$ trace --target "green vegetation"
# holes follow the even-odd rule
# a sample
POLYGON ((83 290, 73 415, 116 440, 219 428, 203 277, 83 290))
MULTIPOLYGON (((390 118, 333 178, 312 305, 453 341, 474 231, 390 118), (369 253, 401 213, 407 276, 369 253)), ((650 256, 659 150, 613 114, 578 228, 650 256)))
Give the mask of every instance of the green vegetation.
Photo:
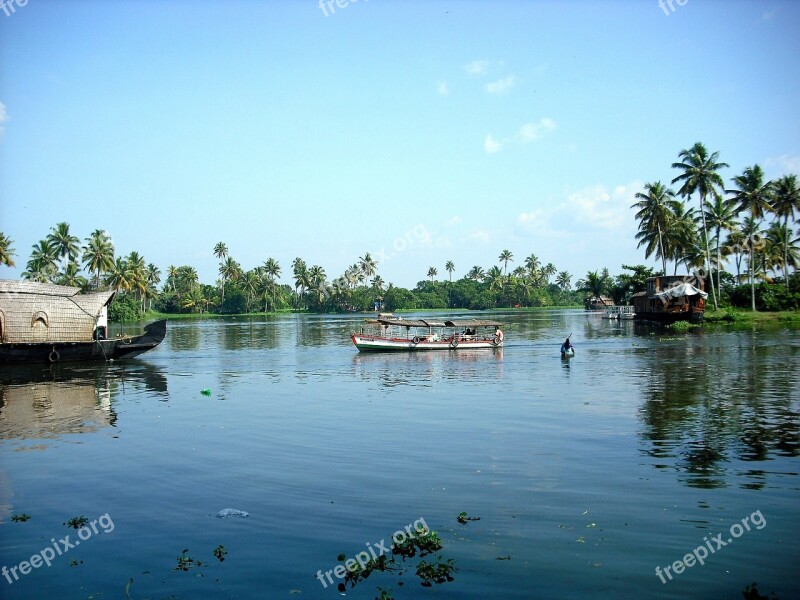
POLYGON ((21 514, 16 514, 11 517, 12 522, 24 522, 28 521, 31 517, 29 514, 25 513, 19 513, 21 514))
POLYGON ((82 515, 79 517, 74 517, 63 523, 63 524, 67 526, 75 529, 79 529, 87 524, 89 519, 82 515))
MULTIPOLYGON (((434 310, 563 307, 580 305, 592 297, 611 296, 617 304, 629 304, 634 293, 644 290, 647 277, 667 273, 670 261, 676 275, 680 266, 705 280, 710 305, 763 311, 800 310, 797 268, 800 263, 800 241, 794 228, 800 213, 800 191, 795 174, 767 182, 760 165, 749 166, 732 179, 728 190, 719 172, 728 166, 700 142, 678 153, 679 162, 671 164, 679 173, 670 182, 681 186, 676 193, 660 181, 646 183, 633 206, 639 224, 638 245, 661 262, 660 272, 644 265, 622 266, 624 273, 613 278, 606 268, 590 271, 572 287, 572 275, 530 254, 516 268, 513 252, 503 249, 488 270, 477 264, 455 281, 456 266, 452 260, 443 261, 444 280, 437 279, 439 267, 432 265, 412 290, 388 283, 377 273, 379 264, 368 252, 337 277, 330 279, 321 265, 308 266, 299 256, 291 263, 291 285, 278 281, 284 272, 276 259, 269 257, 259 266, 246 270, 231 256, 224 241, 213 246, 213 255, 219 259, 219 279, 212 285, 200 282, 194 267, 169 265, 160 291, 161 271, 136 251, 118 257, 110 236, 102 229, 95 230, 81 244, 66 222, 57 223, 45 237, 34 245, 23 275, 25 279, 79 287, 85 290, 111 289, 118 292, 110 310, 111 321, 135 321, 151 310, 166 315, 209 315, 291 311, 320 312, 434 310), (687 206, 686 201, 694 195, 699 205, 687 206), (735 275, 724 270, 729 263, 735 268, 735 275)), ((13 240, 0 231, 0 265, 14 266, 13 240)))
MULTIPOLYGON (((774 181, 765 181, 765 174, 759 165, 747 166, 740 175, 731 178, 731 189, 726 189, 719 171, 729 165, 718 160, 719 152, 711 153, 699 142, 678 154, 680 161, 671 166, 681 172, 671 181, 682 185, 677 194, 659 181, 645 184, 643 192, 636 194, 638 201, 631 206, 637 210, 639 246, 645 246, 645 258, 652 255, 661 260, 663 273, 667 274, 667 261, 673 261, 675 275, 680 264, 705 280, 710 302, 714 308, 713 319, 723 320, 717 313, 720 306, 743 308, 749 305, 751 311, 799 310, 800 306, 797 269, 800 259, 800 239, 792 226, 800 215, 800 193, 796 175, 786 175, 774 181), (699 208, 687 207, 678 197, 686 198, 696 194, 699 208), (737 275, 725 272, 725 267, 732 260, 737 275), (765 230, 763 223, 769 216, 772 221, 765 230)), ((724 320, 733 320, 729 312, 724 320)))

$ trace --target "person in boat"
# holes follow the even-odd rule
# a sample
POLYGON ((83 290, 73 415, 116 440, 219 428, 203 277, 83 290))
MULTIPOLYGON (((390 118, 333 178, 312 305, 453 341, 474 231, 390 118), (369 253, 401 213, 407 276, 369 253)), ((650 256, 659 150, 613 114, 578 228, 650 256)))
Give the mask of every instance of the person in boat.
POLYGON ((574 346, 572 345, 569 336, 562 345, 561 347, 561 351, 562 353, 566 353, 570 351, 570 350, 574 350, 574 346))

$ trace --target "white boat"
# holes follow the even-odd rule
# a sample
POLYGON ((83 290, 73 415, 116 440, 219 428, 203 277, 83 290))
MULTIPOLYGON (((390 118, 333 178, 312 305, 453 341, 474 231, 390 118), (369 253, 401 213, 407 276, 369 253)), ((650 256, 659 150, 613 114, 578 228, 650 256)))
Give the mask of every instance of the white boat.
POLYGON ((359 351, 410 351, 476 349, 489 349, 502 347, 505 334, 501 329, 502 324, 496 321, 469 319, 448 320, 388 318, 380 315, 378 319, 367 319, 368 327, 362 327, 360 332, 351 333, 351 340, 359 351))
POLYGON ((634 307, 632 306, 616 306, 607 310, 603 317, 612 320, 630 320, 635 318, 634 307))

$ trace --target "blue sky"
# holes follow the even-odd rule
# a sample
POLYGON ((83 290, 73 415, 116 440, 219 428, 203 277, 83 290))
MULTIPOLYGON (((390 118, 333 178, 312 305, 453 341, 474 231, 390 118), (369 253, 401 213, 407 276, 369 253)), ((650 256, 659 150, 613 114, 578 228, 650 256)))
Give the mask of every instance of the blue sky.
POLYGON ((670 181, 678 152, 700 140, 731 166, 722 173, 726 180, 758 162, 770 177, 800 172, 800 2, 766 0, 747 2, 689 0, 660 8, 658 0, 535 2, 340 0, 321 10, 317 0, 283 2, 103 0, 62 2, 29 0, 0 21, 0 230, 14 240, 17 269, 3 268, 0 277, 19 278, 34 244, 62 220, 83 240, 96 228, 109 231, 119 255, 135 250, 164 271, 171 265, 194 265, 204 283, 214 283, 219 265, 211 250, 221 240, 246 270, 276 257, 288 283, 294 257, 322 266, 332 279, 368 251, 380 259, 378 273, 387 281, 411 288, 434 265, 443 279, 445 261, 453 260, 458 278, 476 264, 488 269, 504 248, 515 254, 511 269, 531 253, 578 278, 603 266, 618 274, 623 263, 658 265, 636 248, 632 198, 648 181, 670 181))

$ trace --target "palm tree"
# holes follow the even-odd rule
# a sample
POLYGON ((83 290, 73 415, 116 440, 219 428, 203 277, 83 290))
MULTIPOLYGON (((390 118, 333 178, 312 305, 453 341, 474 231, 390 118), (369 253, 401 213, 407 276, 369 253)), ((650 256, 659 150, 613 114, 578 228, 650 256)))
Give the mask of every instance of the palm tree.
POLYGON ((384 280, 382 279, 380 275, 376 275, 371 282, 371 286, 373 290, 375 290, 378 294, 382 293, 384 288, 385 284, 384 280))
POLYGON ((673 190, 664 186, 661 182, 644 184, 644 192, 635 193, 635 196, 639 201, 630 206, 639 210, 634 216, 639 222, 639 232, 635 235, 639 242, 637 247, 645 246, 645 258, 649 258, 654 252, 656 257, 661 259, 663 271, 666 275, 666 262, 668 255, 664 241, 665 234, 678 208, 679 203, 675 198, 675 194, 673 190))
POLYGON ((718 307, 717 297, 713 279, 711 276, 711 262, 708 241, 708 233, 705 218, 705 200, 707 196, 723 188, 723 181, 717 171, 722 168, 729 167, 727 163, 717 162, 719 153, 715 152, 709 155, 708 151, 702 143, 698 142, 688 150, 684 149, 679 153, 679 157, 683 162, 672 163, 672 168, 680 169, 684 172, 672 180, 673 184, 680 181, 684 183, 677 193, 686 198, 695 192, 699 193, 701 214, 703 223, 703 241, 706 258, 706 267, 710 282, 715 311, 718 307))
MULTIPOLYGON (((760 166, 757 164, 751 167, 746 167, 742 174, 733 178, 733 182, 737 189, 727 191, 733 194, 731 202, 735 204, 737 214, 747 210, 758 225, 766 212, 772 210, 771 202, 774 184, 770 181, 764 183, 764 173, 760 166)), ((751 308, 755 312, 755 286, 753 269, 755 260, 753 232, 751 228, 750 243, 750 258, 749 263, 751 282, 751 308)))
POLYGON ((15 263, 12 257, 16 254, 15 253, 12 248, 13 240, 7 237, 0 231, 0 265, 5 265, 9 267, 14 267, 15 263))
POLYGON ((358 267, 363 280, 367 280, 374 275, 377 269, 377 263, 368 251, 364 256, 359 258, 358 267))
POLYGON ((317 296, 317 300, 320 305, 327 293, 326 284, 326 274, 323 268, 314 264, 308 272, 309 284, 309 289, 313 289, 317 296))
MULTIPOLYGON (((281 275, 281 269, 278 262, 273 258, 268 258, 263 265, 263 269, 269 279, 272 290, 273 310, 275 309, 275 279, 281 275)), ((265 308, 265 313, 266 312, 266 305, 265 308)))
POLYGON ((723 255, 728 256, 732 254, 734 255, 737 274, 736 275, 736 284, 741 285, 741 264, 743 256, 742 250, 747 243, 747 236, 741 231, 743 230, 737 228, 731 231, 725 244, 722 249, 723 255))
POLYGON ((489 285, 489 291, 502 290, 505 278, 505 276, 498 266, 492 266, 486 274, 485 280, 489 285))
POLYGON ((535 275, 538 270, 540 266, 540 262, 538 258, 535 254, 532 254, 525 259, 525 267, 529 272, 531 277, 535 279, 535 275))
MULTIPOLYGON (((250 312, 251 309, 252 297, 258 293, 262 280, 260 275, 261 269, 257 268, 244 272, 241 276, 240 280, 241 288, 246 294, 246 311, 250 312)), ((266 286, 264 290, 266 296, 266 286)))
POLYGON ((33 249, 29 260, 26 265, 26 270, 23 274, 23 278, 39 282, 47 282, 52 280, 58 271, 57 262, 58 258, 55 247, 46 238, 33 245, 33 249))
POLYGON ((61 259, 64 263, 64 268, 65 272, 71 262, 77 261, 80 250, 80 239, 70 234, 69 230, 70 226, 65 221, 57 224, 51 230, 46 239, 55 249, 57 258, 61 259))
POLYGON ((296 296, 298 287, 302 290, 298 296, 298 309, 300 305, 300 301, 304 298, 306 288, 310 287, 310 281, 309 272, 305 262, 300 258, 298 257, 294 259, 292 266, 295 285, 295 292, 296 296))
POLYGON ((145 273, 146 282, 147 282, 146 296, 151 305, 147 308, 151 307, 152 300, 158 296, 157 287, 161 280, 161 272, 155 264, 149 263, 146 268, 145 273))
POLYGON ((434 279, 434 278, 438 273, 437 269, 434 267, 430 267, 427 273, 427 277, 431 277, 431 283, 433 283, 434 279))
POLYGON ((241 267, 232 257, 226 257, 220 266, 219 271, 221 278, 221 309, 224 310, 224 294, 225 284, 227 280, 236 281, 241 273, 241 267))
POLYGON ((800 240, 800 238, 794 238, 793 230, 782 223, 774 221, 766 232, 766 245, 765 254, 771 267, 781 267, 784 277, 788 279, 788 265, 796 268, 800 260, 800 249, 797 245, 800 240))
POLYGON ((90 236, 86 238, 86 244, 83 248, 82 262, 87 270, 95 273, 94 282, 94 288, 98 290, 102 274, 110 271, 114 266, 114 247, 110 237, 104 230, 97 229, 90 236))
POLYGON ((131 274, 125 257, 117 257, 113 267, 108 272, 105 283, 108 287, 116 291, 126 291, 131 290, 133 286, 131 274))
MULTIPOLYGON (((683 202, 677 201, 674 213, 670 220, 670 227, 663 233, 664 247, 668 257, 674 261, 674 272, 676 276, 678 266, 681 262, 685 262, 686 257, 695 254, 695 250, 699 247, 702 254, 702 245, 698 244, 698 223, 697 211, 692 207, 686 208, 683 202)), ((703 236, 701 231, 699 238, 703 236)), ((702 261, 699 266, 702 267, 702 261)))
POLYGON ((722 269, 721 250, 721 233, 723 229, 731 232, 736 225, 736 211, 734 205, 729 201, 723 198, 723 196, 715 193, 711 202, 707 204, 706 215, 706 221, 709 227, 713 228, 715 232, 716 260, 717 282, 717 290, 720 290, 720 272, 722 269))
POLYGON ((588 272, 585 278, 577 282, 578 287, 578 291, 588 292, 595 298, 601 298, 607 290, 609 283, 609 278, 607 270, 605 268, 602 273, 598 273, 598 271, 588 272))
POLYGON ((563 271, 558 273, 556 280, 556 284, 565 292, 569 291, 571 287, 571 275, 567 271, 563 271))
POLYGON ((479 265, 475 265, 468 273, 467 277, 477 282, 484 280, 485 274, 483 268, 479 265))
POLYGON ((455 268, 453 261, 448 260, 446 263, 445 268, 446 270, 449 274, 449 278, 451 285, 452 283, 452 273, 454 272, 455 268))
MULTIPOLYGON (((220 261, 220 267, 219 272, 222 274, 223 266, 225 259, 228 258, 228 248, 224 242, 219 242, 214 246, 213 253, 220 261)), ((222 275, 221 280, 221 305, 224 304, 225 287, 227 276, 222 275)))
MULTIPOLYGON (((772 203, 775 214, 778 218, 783 218, 783 224, 784 228, 789 229, 789 220, 794 218, 795 213, 800 213, 800 190, 798 187, 796 175, 787 175, 775 181, 773 192, 773 199, 772 203)), ((787 289, 789 289, 789 280, 788 273, 789 257, 786 253, 783 260, 784 278, 787 289)), ((784 245, 784 249, 788 254, 788 245, 784 245)))
POLYGON ((507 249, 502 251, 498 258, 498 260, 504 263, 504 275, 507 271, 507 262, 513 262, 513 254, 507 249))
POLYGON ((550 277, 551 277, 557 273, 557 269, 553 263, 549 263, 543 267, 541 271, 546 285, 549 285, 549 281, 550 277))

